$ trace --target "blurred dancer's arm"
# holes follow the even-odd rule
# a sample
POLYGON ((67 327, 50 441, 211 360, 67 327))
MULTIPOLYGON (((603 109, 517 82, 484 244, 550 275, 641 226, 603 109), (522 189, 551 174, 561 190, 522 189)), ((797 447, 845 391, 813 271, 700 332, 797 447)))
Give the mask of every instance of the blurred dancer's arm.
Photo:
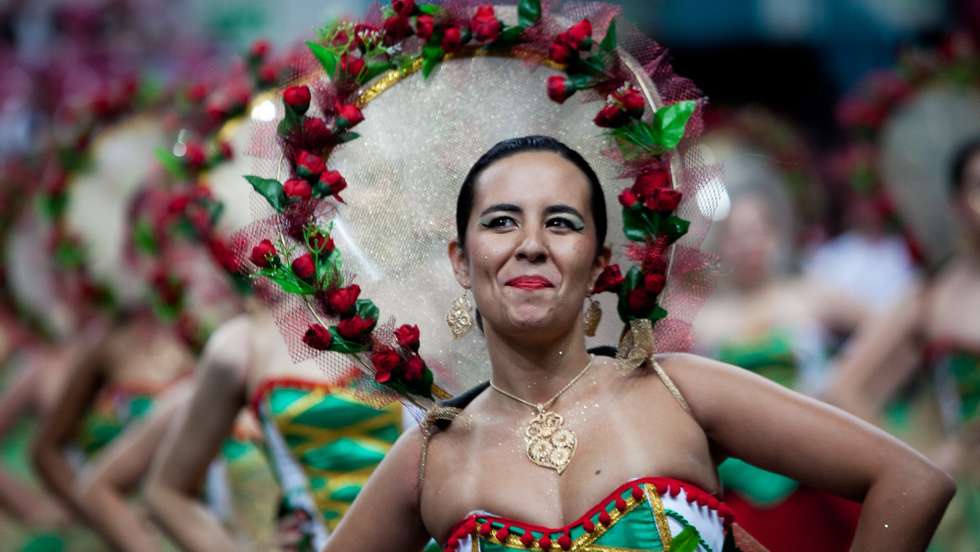
POLYGON ((823 398, 828 402, 865 418, 871 418, 882 406, 910 377, 917 363, 913 361, 919 352, 918 341, 923 315, 923 288, 917 287, 894 307, 877 316, 868 319, 851 339, 837 362, 835 374, 823 398), (904 357, 900 362, 889 362, 897 352, 902 352, 904 357))
POLYGON ((765 469, 786 475, 808 486, 863 503, 852 547, 854 551, 877 550, 909 552, 925 550, 955 489, 952 479, 917 452, 894 438, 849 414, 789 390, 745 370, 704 358, 687 355, 670 355, 663 363, 690 405, 693 415, 713 443, 726 453, 765 469))
POLYGON ((156 399, 154 407, 146 419, 130 426, 91 462, 82 471, 75 483, 75 492, 100 534, 116 548, 123 550, 159 550, 158 537, 147 527, 145 518, 127 502, 126 497, 147 472, 153 456, 175 415, 190 398, 191 385, 189 381, 176 384, 156 399))
MULTIPOLYGON (((216 331, 209 341, 199 366, 192 397, 175 419, 154 458, 150 475, 144 486, 144 494, 155 520, 182 549, 192 551, 233 551, 238 548, 235 541, 218 520, 205 508, 200 499, 200 491, 208 466, 217 454, 223 439, 231 434, 237 414, 247 403, 245 376, 248 358, 248 320, 241 318, 227 323, 216 331)), ((271 497, 256 497, 256 500, 271 500, 271 497)))
MULTIPOLYGON (((0 507, 20 521, 30 525, 50 526, 65 520, 65 514, 58 504, 45 495, 33 489, 15 477, 7 473, 5 469, 0 469, 0 507)), ((25 366, 14 376, 0 398, 0 439, 10 430, 21 416, 32 411, 37 411, 38 391, 40 384, 40 371, 37 367, 25 366)))

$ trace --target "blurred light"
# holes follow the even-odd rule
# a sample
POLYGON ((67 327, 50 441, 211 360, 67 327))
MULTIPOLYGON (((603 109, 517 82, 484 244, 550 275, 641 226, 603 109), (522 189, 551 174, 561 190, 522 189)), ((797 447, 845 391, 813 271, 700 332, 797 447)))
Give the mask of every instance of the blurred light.
POLYGON ((698 207, 702 215, 711 220, 716 222, 726 219, 730 212, 731 206, 731 200, 723 182, 719 177, 714 177, 703 186, 697 190, 695 198, 698 207))
POLYGON ((266 100, 253 107, 251 114, 251 119, 266 122, 274 120, 276 116, 276 106, 272 100, 266 100))

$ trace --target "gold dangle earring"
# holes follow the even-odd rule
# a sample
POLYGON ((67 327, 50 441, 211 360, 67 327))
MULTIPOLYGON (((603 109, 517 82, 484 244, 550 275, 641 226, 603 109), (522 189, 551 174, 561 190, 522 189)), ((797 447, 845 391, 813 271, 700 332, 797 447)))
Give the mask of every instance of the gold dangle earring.
POLYGON ((457 339, 467 334, 472 328, 474 324, 472 314, 471 316, 472 305, 468 299, 466 289, 463 294, 453 302, 452 306, 446 318, 447 324, 451 333, 453 338, 457 339))
POLYGON ((584 315, 584 320, 585 334, 590 337, 594 337, 602 317, 602 311, 599 302, 590 295, 589 298, 589 304, 584 315))

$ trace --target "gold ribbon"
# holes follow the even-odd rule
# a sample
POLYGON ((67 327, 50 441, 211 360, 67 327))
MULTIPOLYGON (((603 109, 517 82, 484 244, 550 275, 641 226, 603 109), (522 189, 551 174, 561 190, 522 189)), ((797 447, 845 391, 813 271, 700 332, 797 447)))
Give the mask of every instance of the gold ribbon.
POLYGON ((630 320, 629 326, 625 328, 618 347, 617 359, 621 368, 628 371, 635 370, 650 360, 655 352, 655 341, 653 333, 653 324, 649 319, 630 320))

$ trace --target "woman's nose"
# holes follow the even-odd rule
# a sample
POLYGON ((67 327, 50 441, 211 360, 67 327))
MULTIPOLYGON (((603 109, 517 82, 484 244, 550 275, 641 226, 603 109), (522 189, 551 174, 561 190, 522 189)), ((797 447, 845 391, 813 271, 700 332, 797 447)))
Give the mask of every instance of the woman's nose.
POLYGON ((529 231, 525 236, 523 241, 516 250, 516 259, 528 261, 532 263, 540 263, 546 260, 548 255, 545 247, 536 232, 529 231))

